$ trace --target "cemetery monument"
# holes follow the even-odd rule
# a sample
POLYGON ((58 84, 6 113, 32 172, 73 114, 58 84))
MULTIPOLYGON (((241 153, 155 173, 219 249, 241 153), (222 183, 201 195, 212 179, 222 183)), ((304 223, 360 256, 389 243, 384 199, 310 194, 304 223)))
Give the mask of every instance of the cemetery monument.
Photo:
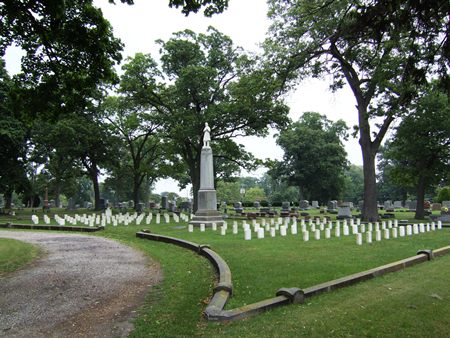
POLYGON ((201 150, 200 167, 200 188, 198 192, 198 208, 190 223, 195 226, 199 226, 204 223, 206 227, 211 227, 214 222, 218 226, 223 225, 223 217, 217 210, 217 198, 214 186, 213 155, 210 145, 210 129, 207 122, 205 124, 203 142, 203 146, 201 150))

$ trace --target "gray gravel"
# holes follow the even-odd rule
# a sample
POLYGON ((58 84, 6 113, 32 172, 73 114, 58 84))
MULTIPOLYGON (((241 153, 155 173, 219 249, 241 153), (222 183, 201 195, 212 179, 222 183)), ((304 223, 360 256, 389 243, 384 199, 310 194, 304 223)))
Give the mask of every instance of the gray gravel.
POLYGON ((0 337, 125 337, 133 328, 130 320, 136 313, 136 308, 141 305, 150 286, 159 282, 162 277, 160 267, 136 250, 111 240, 97 237, 74 234, 18 232, 0 230, 0 237, 12 238, 38 245, 44 249, 46 254, 26 268, 7 275, 0 278, 0 337))

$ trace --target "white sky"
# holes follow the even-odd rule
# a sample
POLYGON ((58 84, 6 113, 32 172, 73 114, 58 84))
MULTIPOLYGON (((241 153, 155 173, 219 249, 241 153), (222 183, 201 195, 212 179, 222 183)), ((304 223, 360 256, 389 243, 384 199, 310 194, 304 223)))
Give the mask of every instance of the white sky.
MULTIPOLYGON (((133 6, 123 5, 118 0, 116 5, 109 4, 107 0, 94 0, 95 4, 102 8, 104 15, 110 22, 113 27, 114 33, 125 45, 123 54, 125 58, 138 52, 151 53, 156 60, 159 56, 159 47, 153 42, 158 39, 168 40, 174 32, 186 29, 190 29, 196 32, 206 32, 208 26, 213 26, 221 32, 231 37, 235 45, 243 47, 247 51, 257 52, 259 43, 263 41, 270 22, 266 17, 267 6, 264 0, 230 0, 229 8, 223 13, 206 19, 201 13, 191 14, 186 18, 178 9, 168 7, 168 0, 136 0, 133 6)), ((325 80, 310 79, 305 81, 288 97, 287 102, 291 110, 290 117, 295 122, 304 111, 315 111, 325 115, 331 120, 343 119, 351 130, 357 122, 357 116, 354 98, 348 86, 334 94, 328 90, 329 83, 325 80)), ((240 138, 236 141, 245 145, 246 149, 259 158, 282 159, 283 152, 275 143, 272 132, 268 138, 260 139, 254 137, 240 138)), ((18 73, 20 67, 20 50, 10 47, 5 58, 7 68, 10 74, 18 73)), ((362 158, 360 148, 356 139, 351 138, 345 144, 349 161, 355 164, 362 165, 362 158)), ((161 180, 156 184, 155 192, 159 193, 165 191, 180 192, 177 183, 172 180, 161 180)), ((182 197, 187 197, 188 192, 185 190, 179 193, 182 197)), ((262 169, 251 175, 260 175, 266 170, 262 169)))

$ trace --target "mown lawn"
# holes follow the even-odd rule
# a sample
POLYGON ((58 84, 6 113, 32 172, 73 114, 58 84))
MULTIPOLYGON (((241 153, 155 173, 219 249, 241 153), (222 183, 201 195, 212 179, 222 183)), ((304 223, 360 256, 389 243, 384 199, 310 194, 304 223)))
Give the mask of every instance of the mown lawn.
POLYGON ((285 306, 251 318, 231 323, 213 323, 203 320, 202 313, 211 295, 215 280, 213 270, 207 260, 190 251, 168 244, 135 238, 135 232, 147 228, 154 232, 186 239, 201 244, 208 244, 227 261, 231 269, 235 294, 226 307, 229 309, 273 297, 280 287, 306 287, 414 255, 420 249, 433 249, 450 245, 450 228, 409 237, 386 240, 358 246, 354 236, 315 240, 311 233, 309 241, 304 243, 301 235, 259 239, 254 235, 252 241, 244 241, 242 229, 237 236, 231 234, 232 221, 229 221, 229 233, 225 236, 211 230, 189 233, 183 223, 120 226, 116 227, 108 226, 96 235, 119 240, 144 252, 161 263, 164 273, 164 281, 150 291, 146 303, 135 322, 134 337, 160 336, 165 337, 188 336, 225 337, 290 337, 294 336, 325 337, 363 336, 370 337, 450 337, 450 255, 353 286, 308 299, 306 304, 285 306))
POLYGON ((0 238, 0 276, 14 271, 24 266, 32 261, 38 257, 42 252, 39 248, 33 245, 16 240, 4 238, 0 238))
POLYGON ((214 282, 211 268, 204 259, 189 251, 167 244, 134 238, 135 232, 143 228, 149 228, 155 232, 186 239, 201 244, 208 244, 226 260, 232 271, 234 294, 226 308, 233 308, 274 296, 277 289, 284 287, 306 287, 414 255, 419 249, 428 248, 436 249, 450 244, 450 229, 444 229, 440 231, 357 246, 353 236, 327 239, 303 241, 300 235, 244 241, 243 234, 221 236, 219 232, 208 231, 201 233, 197 228, 192 234, 185 229, 178 229, 179 224, 119 227, 109 227, 99 235, 121 240, 142 250, 162 263, 165 278, 161 286, 151 292, 148 303, 137 322, 135 336, 139 337, 147 335, 164 336, 188 335, 225 336, 294 336, 303 334, 307 336, 407 336, 424 337, 430 332, 439 337, 449 328, 450 302, 448 283, 450 275, 450 257, 439 258, 431 264, 427 263, 365 283, 310 299, 307 304, 283 307, 259 316, 233 323, 208 323, 201 316, 214 282), (417 325, 417 319, 431 317, 429 324, 423 326, 417 325), (444 316, 435 316, 438 307, 444 316), (399 319, 384 319, 385 314, 399 319))

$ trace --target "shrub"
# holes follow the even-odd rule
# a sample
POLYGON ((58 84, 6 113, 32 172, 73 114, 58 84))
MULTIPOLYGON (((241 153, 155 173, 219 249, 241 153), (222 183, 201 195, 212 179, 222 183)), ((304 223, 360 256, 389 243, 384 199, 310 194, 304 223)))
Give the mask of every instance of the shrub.
POLYGON ((449 201, 450 199, 450 186, 447 186, 440 188, 438 191, 436 199, 436 202, 441 203, 443 202, 441 201, 449 201))

